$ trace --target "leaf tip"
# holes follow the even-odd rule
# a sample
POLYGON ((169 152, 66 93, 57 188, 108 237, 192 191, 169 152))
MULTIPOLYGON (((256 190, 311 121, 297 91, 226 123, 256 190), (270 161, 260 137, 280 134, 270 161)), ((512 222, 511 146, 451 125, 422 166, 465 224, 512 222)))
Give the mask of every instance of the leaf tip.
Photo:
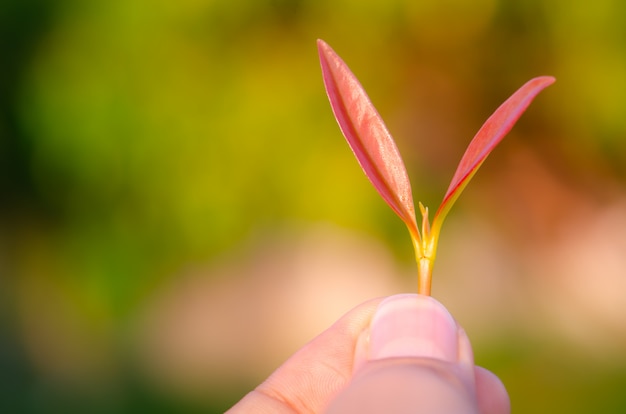
POLYGON ((318 52, 321 58, 325 58, 325 57, 333 52, 332 48, 323 40, 318 38, 316 42, 317 46, 318 52))

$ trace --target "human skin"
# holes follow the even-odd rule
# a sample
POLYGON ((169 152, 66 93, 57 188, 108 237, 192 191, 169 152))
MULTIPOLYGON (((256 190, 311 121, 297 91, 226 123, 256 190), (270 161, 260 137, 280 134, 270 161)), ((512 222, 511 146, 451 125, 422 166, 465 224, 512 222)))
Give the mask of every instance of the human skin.
POLYGON ((489 371, 474 365, 472 350, 468 337, 441 303, 429 296, 405 294, 371 300, 356 307, 293 355, 266 380, 229 410, 229 414, 252 413, 276 413, 280 414, 327 413, 413 413, 510 414, 510 404, 507 392, 499 379, 489 371))

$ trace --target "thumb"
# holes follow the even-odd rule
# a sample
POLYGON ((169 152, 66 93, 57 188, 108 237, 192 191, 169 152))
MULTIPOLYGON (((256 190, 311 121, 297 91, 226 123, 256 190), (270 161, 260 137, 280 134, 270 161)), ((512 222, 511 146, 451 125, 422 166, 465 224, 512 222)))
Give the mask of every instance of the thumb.
POLYGON ((375 312, 369 328, 359 338, 354 362, 355 372, 351 381, 336 397, 327 409, 327 413, 379 413, 383 412, 404 413, 478 413, 479 409, 472 352, 470 343, 466 335, 443 305, 431 297, 420 295, 409 294, 392 296, 382 301, 375 312))

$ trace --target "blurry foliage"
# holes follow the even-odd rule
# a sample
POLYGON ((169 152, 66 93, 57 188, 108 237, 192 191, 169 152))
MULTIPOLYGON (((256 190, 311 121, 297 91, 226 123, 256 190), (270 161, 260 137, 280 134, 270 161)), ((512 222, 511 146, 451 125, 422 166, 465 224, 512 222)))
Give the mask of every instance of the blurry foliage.
MULTIPOLYGON (((323 37, 346 59, 371 95, 405 154, 417 199, 436 206, 462 150, 484 119, 504 97, 532 76, 551 73, 559 83, 535 105, 519 129, 531 145, 559 155, 554 163, 576 178, 575 168, 622 180, 626 178, 626 21, 626 4, 618 0, 574 1, 448 0, 444 1, 182 0, 171 2, 112 0, 89 1, 5 0, 0 7, 0 276, 3 348, 0 364, 10 363, 21 384, 38 383, 29 358, 20 348, 19 329, 27 304, 36 303, 41 314, 52 311, 44 302, 50 297, 81 315, 77 334, 100 338, 113 349, 135 307, 154 286, 188 262, 210 260, 256 232, 320 221, 361 229, 385 238, 405 260, 411 260, 403 227, 377 198, 357 167, 333 120, 321 83, 314 39, 323 37)), ((12 412, 50 412, 44 407, 23 407, 12 412)), ((12 398, 24 398, 33 391, 26 386, 12 398)))

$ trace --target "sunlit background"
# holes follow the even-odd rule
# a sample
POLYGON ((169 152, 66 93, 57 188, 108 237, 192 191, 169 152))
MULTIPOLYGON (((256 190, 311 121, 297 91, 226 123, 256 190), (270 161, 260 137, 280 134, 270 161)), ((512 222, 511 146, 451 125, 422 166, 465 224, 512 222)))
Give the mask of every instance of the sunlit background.
POLYGON ((477 362, 498 374, 507 386, 516 412, 549 413, 626 412, 626 3, 620 0, 367 0, 89 0, 3 0, 0 6, 0 411, 4 413, 219 413, 228 408, 297 349, 347 311, 368 298, 417 290, 409 233, 367 182, 338 130, 323 89, 315 41, 322 37, 344 58, 363 83, 397 141, 411 176, 415 198, 436 209, 466 144, 491 112, 530 77, 553 74, 558 82, 542 93, 469 185, 444 226, 432 292, 466 328, 474 344, 477 362))

